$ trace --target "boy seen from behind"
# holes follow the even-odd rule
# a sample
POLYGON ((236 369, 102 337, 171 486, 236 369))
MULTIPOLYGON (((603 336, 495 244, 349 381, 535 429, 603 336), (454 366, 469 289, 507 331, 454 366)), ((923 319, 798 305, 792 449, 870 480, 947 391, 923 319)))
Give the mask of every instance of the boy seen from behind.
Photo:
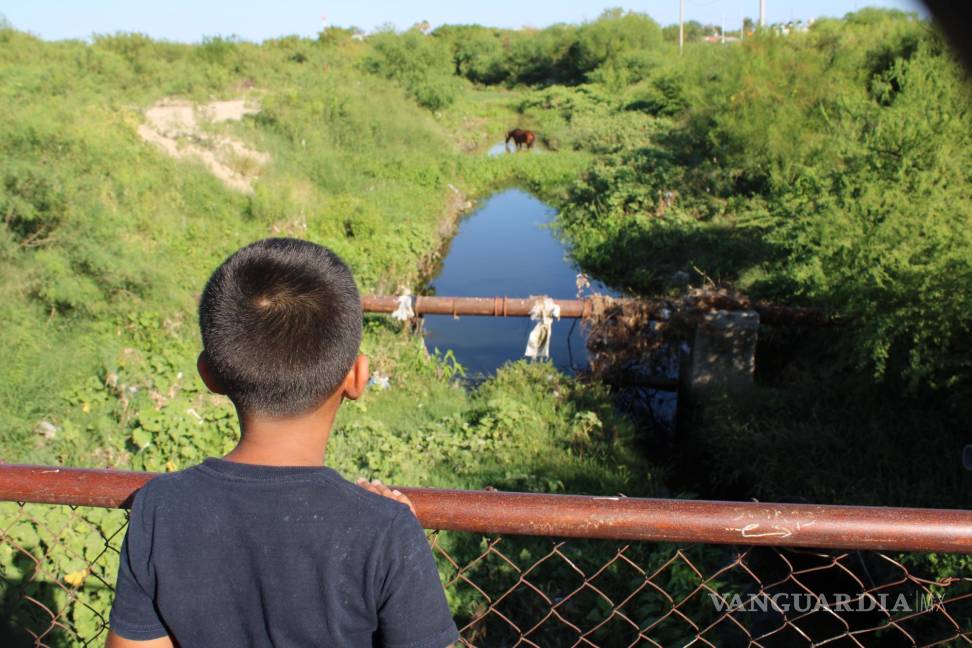
POLYGON ((116 595, 110 618, 109 648, 313 646, 415 648, 441 648, 459 640, 425 535, 404 497, 377 485, 354 486, 322 463, 334 419, 342 400, 359 398, 369 378, 368 359, 358 354, 362 332, 361 301, 351 273, 337 256, 321 246, 294 239, 266 239, 240 249, 218 268, 207 283, 199 308, 203 348, 197 368, 209 389, 228 396, 237 409, 242 433, 238 445, 226 457, 208 459, 198 466, 152 479, 135 497, 120 560, 116 595))

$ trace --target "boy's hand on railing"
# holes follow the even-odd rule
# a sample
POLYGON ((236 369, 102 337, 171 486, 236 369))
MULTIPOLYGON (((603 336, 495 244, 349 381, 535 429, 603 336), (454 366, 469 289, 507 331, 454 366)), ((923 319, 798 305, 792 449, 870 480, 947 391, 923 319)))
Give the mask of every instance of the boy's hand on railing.
POLYGON ((374 479, 369 482, 363 478, 359 477, 356 481, 357 485, 375 494, 392 499, 409 507, 414 516, 416 514, 415 509, 409 498, 399 491, 391 489, 385 485, 378 479, 374 479))

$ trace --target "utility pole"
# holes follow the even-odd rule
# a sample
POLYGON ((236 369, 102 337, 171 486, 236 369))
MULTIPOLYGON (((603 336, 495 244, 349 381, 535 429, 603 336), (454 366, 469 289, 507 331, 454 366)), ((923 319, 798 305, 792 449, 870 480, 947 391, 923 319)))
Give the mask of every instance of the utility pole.
POLYGON ((723 11, 720 31, 721 37, 721 44, 725 45, 726 41, 725 26, 725 15, 723 11))
POLYGON ((765 27, 765 0, 760 0, 759 5, 759 24, 760 28, 765 27))
POLYGON ((684 0, 680 0, 679 21, 679 51, 681 55, 683 49, 684 43, 684 0))

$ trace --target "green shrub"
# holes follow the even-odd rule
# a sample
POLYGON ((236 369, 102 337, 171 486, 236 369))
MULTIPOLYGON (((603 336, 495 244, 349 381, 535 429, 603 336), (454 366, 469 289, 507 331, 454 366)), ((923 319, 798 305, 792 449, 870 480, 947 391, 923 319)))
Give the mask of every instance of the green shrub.
MULTIPOLYGON (((661 130, 651 146, 635 150, 629 137, 617 138, 621 155, 597 162, 576 185, 561 219, 582 263, 602 276, 625 275, 629 287, 648 292, 664 287, 658 272, 630 273, 629 268, 651 264, 660 273, 697 268, 708 276, 740 284, 754 295, 817 305, 856 323, 848 332, 848 358, 878 376, 903 376, 912 388, 965 384, 972 376, 967 336, 972 322, 972 238, 972 205, 968 204, 970 111, 967 84, 938 37, 910 18, 894 12, 870 12, 816 25, 808 34, 761 35, 731 49, 697 46, 666 70, 628 91, 627 109, 678 119, 668 133, 661 130), (751 243, 735 245, 737 231, 751 243)), ((569 121, 579 122, 571 108, 569 121)))
POLYGON ((458 90, 458 80, 453 77, 446 46, 436 38, 414 29, 400 34, 390 31, 381 32, 368 38, 371 50, 362 63, 369 72, 398 81, 419 104, 431 110, 439 110, 449 105, 455 100, 458 90))

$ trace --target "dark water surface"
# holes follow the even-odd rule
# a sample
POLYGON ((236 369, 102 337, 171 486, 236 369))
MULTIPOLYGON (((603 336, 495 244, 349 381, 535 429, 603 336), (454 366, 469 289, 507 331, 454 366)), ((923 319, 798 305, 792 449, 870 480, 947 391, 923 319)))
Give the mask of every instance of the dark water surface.
MULTIPOLYGON (((439 272, 430 283, 433 294, 445 296, 524 297, 546 295, 556 299, 576 299, 576 269, 565 247, 547 226, 553 222, 556 211, 525 191, 512 189, 495 194, 461 222, 457 233, 450 244, 439 272)), ((530 331, 535 323, 528 318, 504 318, 463 316, 456 320, 449 316, 425 316, 426 344, 429 350, 453 351, 456 358, 466 369, 469 377, 490 374, 505 362, 522 358, 530 331)), ((561 370, 570 371, 587 365, 583 332, 578 321, 568 337, 575 320, 554 321, 550 350, 553 363, 561 370)), ((615 294, 596 282, 593 287, 597 292, 615 294)))

